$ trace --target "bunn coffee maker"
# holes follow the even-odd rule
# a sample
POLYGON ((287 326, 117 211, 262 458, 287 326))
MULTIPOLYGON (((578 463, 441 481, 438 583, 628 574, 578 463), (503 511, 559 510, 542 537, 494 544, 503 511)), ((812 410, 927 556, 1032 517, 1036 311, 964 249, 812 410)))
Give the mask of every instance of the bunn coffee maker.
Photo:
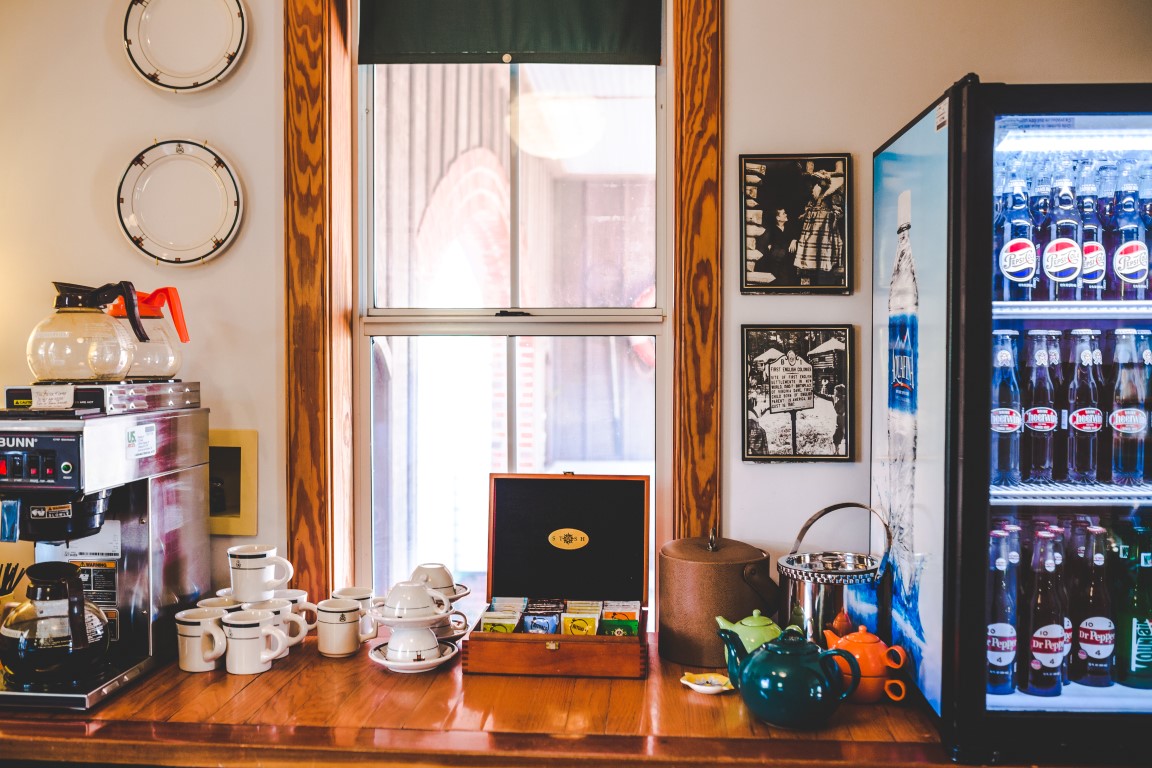
POLYGON ((12 407, 13 387, 8 390, 9 408, 0 411, 0 501, 9 538, 16 524, 20 540, 35 542, 35 562, 68 561, 80 567, 85 599, 100 607, 107 617, 111 641, 105 658, 79 679, 52 680, 22 679, 6 672, 0 680, 0 706, 87 709, 176 653, 175 612, 194 605, 209 589, 208 540, 208 409, 199 407, 199 386, 172 382, 163 384, 76 387, 75 402, 89 396, 92 406, 59 410, 12 407), (143 410, 118 411, 117 391, 126 386, 144 387, 149 393, 136 401, 143 410))

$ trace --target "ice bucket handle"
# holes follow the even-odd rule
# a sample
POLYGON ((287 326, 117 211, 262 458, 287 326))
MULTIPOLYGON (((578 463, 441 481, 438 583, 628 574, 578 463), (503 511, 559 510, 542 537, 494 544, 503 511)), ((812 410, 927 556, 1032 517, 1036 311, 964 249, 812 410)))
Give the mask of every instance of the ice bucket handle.
POLYGON ((869 506, 855 502, 842 502, 825 507, 817 512, 807 520, 800 530, 790 553, 789 557, 797 553, 804 537, 812 525, 826 515, 832 512, 847 508, 858 508, 867 510, 876 517, 885 530, 885 548, 877 572, 877 577, 883 573, 886 566, 891 545, 891 532, 885 519, 879 512, 869 506))

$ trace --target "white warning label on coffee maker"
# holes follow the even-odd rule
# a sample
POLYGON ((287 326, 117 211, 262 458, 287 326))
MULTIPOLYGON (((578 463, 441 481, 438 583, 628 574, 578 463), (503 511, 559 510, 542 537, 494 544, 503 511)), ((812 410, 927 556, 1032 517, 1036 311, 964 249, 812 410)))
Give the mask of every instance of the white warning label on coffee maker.
POLYGON ((139 424, 126 429, 127 458, 134 459, 147 458, 155 455, 157 451, 156 438, 156 424, 139 424))

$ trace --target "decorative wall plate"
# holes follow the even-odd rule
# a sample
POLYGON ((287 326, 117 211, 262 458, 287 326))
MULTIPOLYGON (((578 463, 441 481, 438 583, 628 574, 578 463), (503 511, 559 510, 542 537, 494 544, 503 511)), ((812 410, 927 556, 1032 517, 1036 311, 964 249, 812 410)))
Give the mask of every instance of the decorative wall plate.
POLYGON ((126 53, 135 70, 146 80, 157 87, 179 93, 207 88, 219 82, 233 69, 243 50, 247 39, 247 16, 240 0, 130 0, 125 18, 123 35, 126 53))
POLYGON ((239 181, 228 162, 217 152, 202 144, 188 140, 174 139, 159 142, 139 152, 129 165, 120 182, 118 194, 118 211, 122 231, 131 243, 149 257, 168 264, 183 265, 204 262, 224 251, 237 234, 243 212, 243 200, 239 181))

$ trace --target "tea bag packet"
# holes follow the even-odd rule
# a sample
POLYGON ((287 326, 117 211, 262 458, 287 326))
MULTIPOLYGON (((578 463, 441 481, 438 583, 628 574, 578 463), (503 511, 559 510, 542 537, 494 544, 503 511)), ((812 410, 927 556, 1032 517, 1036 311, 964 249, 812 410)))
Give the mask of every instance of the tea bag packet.
POLYGON ((600 617, 598 613, 577 613, 565 612, 560 616, 562 634, 588 636, 597 634, 600 617))
POLYGON ((566 600, 566 612, 574 614, 586 614, 600 616, 604 604, 600 601, 578 600, 566 600))
POLYGON ((565 607, 565 601, 554 599, 529 599, 523 618, 523 630, 528 633, 545 634, 556 634, 560 632, 560 619, 565 607))
POLYGON ((603 606, 603 610, 599 630, 600 634, 618 636, 634 636, 638 634, 641 605, 640 601, 606 601, 603 606))
POLYGON ((480 632, 488 632, 511 633, 515 632, 521 616, 520 612, 516 611, 487 611, 481 616, 480 632))
POLYGON ((526 609, 528 605, 528 598, 524 597, 493 597, 489 606, 489 611, 514 611, 522 614, 526 609))

